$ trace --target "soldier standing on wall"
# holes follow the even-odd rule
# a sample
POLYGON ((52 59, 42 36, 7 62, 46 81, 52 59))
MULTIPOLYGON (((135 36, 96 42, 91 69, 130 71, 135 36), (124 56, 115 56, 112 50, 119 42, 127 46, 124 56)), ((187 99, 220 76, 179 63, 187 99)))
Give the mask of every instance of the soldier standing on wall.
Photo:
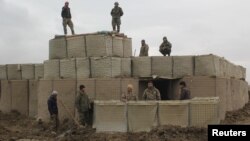
POLYGON ((145 42, 145 40, 142 40, 141 43, 140 55, 138 56, 148 56, 148 53, 149 47, 145 42))
POLYGON ((71 19, 72 18, 69 6, 68 7, 69 3, 69 2, 66 1, 64 7, 62 8, 61 17, 63 18, 63 22, 64 34, 67 35, 67 24, 70 28, 73 36, 75 34, 74 31, 73 23, 71 19))
POLYGON ((160 46, 159 52, 160 51, 165 57, 166 55, 170 56, 172 45, 167 39, 167 37, 163 37, 163 42, 160 46))
POLYGON ((116 25, 117 27, 117 31, 118 33, 120 32, 121 18, 119 17, 123 16, 123 12, 122 8, 118 6, 120 4, 117 2, 116 1, 114 5, 115 5, 113 9, 111 10, 112 22, 113 31, 116 31, 116 25))

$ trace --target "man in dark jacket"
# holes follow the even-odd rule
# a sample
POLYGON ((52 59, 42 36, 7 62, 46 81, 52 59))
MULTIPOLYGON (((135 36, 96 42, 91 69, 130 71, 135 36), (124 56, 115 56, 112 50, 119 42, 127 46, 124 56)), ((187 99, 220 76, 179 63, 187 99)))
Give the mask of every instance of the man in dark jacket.
POLYGON ((85 87, 84 85, 80 85, 79 89, 80 89, 77 96, 75 101, 75 105, 78 111, 79 117, 79 119, 82 125, 86 126, 86 127, 90 125, 90 117, 89 113, 90 107, 90 100, 88 96, 85 91, 85 87))
POLYGON ((166 55, 170 56, 172 45, 167 39, 167 37, 163 37, 163 42, 160 46, 159 52, 160 51, 165 57, 166 55))
POLYGON ((113 31, 116 31, 116 25, 117 27, 117 31, 119 34, 120 30, 121 21, 120 17, 123 16, 123 11, 121 7, 119 7, 119 3, 117 2, 116 1, 114 5, 115 5, 111 12, 112 19, 112 23, 113 31))
POLYGON ((181 81, 180 84, 180 89, 181 87, 180 94, 180 100, 185 100, 190 99, 190 92, 186 85, 187 84, 183 81, 181 81))
POLYGON ((68 7, 69 3, 70 2, 65 2, 65 4, 63 8, 62 7, 61 17, 63 18, 63 22, 64 34, 67 35, 67 24, 70 28, 73 36, 75 34, 74 32, 73 23, 71 19, 72 18, 69 6, 68 7))
POLYGON ((52 126, 53 130, 57 130, 59 125, 58 113, 57 100, 57 96, 58 92, 57 91, 53 91, 47 102, 48 106, 48 108, 50 115, 51 121, 53 125, 52 126))

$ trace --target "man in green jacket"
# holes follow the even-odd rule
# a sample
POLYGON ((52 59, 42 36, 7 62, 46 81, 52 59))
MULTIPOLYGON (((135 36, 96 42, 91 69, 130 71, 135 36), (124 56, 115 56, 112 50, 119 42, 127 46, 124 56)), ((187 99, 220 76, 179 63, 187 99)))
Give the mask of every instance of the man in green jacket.
POLYGON ((80 89, 76 98, 75 103, 77 110, 78 110, 80 123, 85 126, 89 126, 90 124, 90 117, 89 113, 90 105, 90 100, 88 96, 85 91, 85 87, 84 85, 80 85, 79 89, 80 89))

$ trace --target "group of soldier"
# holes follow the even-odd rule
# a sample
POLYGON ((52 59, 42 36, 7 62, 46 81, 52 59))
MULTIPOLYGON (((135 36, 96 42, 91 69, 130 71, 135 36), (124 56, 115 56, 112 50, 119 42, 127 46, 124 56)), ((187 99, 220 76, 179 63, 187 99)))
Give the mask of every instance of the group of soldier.
MULTIPOLYGON (((112 29, 118 33, 120 32, 121 20, 121 16, 123 16, 123 11, 121 7, 119 7, 119 3, 117 2, 114 3, 114 7, 111 11, 112 21, 112 29)), ((67 35, 67 24, 70 28, 73 36, 75 33, 72 20, 70 19, 72 18, 69 6, 69 2, 65 2, 65 4, 62 9, 61 15, 63 19, 63 24, 64 34, 67 35)), ((167 37, 165 37, 163 38, 163 42, 160 46, 159 50, 165 57, 166 55, 170 56, 172 45, 167 39, 167 37)), ((139 56, 148 56, 148 52, 149 48, 147 44, 146 45, 145 40, 142 40, 141 43, 142 44, 139 56)))
MULTIPOLYGON (((78 112, 80 124, 85 127, 91 127, 91 115, 93 111, 93 102, 88 96, 85 90, 85 86, 80 84, 79 89, 77 96, 75 100, 75 106, 78 112)), ((57 97, 58 93, 57 91, 53 91, 47 101, 49 111, 52 124, 52 129, 56 131, 58 129, 59 125, 58 111, 57 102, 57 97)), ((159 90, 154 86, 153 81, 148 81, 147 86, 147 87, 144 91, 142 97, 142 99, 148 101, 156 100, 161 100, 161 95, 159 90)), ((132 84, 128 84, 126 93, 122 94, 121 99, 122 102, 135 101, 139 100, 138 99, 137 95, 133 92, 133 86, 132 84)), ((185 100, 190 99, 190 92, 186 85, 187 84, 183 81, 179 82, 180 88, 180 100, 185 100)))

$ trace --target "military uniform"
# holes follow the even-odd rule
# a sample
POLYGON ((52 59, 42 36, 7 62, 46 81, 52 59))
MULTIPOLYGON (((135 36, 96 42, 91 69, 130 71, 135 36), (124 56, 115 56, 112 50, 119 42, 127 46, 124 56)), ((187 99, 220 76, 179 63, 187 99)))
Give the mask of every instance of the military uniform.
POLYGON ((148 56, 148 52, 149 48, 147 44, 143 45, 142 44, 140 51, 140 55, 138 56, 148 56))
POLYGON ((183 88, 181 88, 180 99, 181 100, 185 100, 190 99, 190 91, 185 87, 183 88))
POLYGON ((144 92, 143 95, 143 99, 146 100, 161 100, 161 96, 159 90, 157 88, 153 87, 152 89, 147 88, 144 92))
MULTIPOLYGON (((116 26, 117 26, 117 31, 119 34, 120 30, 121 21, 120 17, 123 16, 123 11, 121 7, 115 6, 111 11, 112 20, 112 24, 113 30, 114 32, 116 30, 116 26)), ((118 3, 114 3, 117 4, 118 6, 118 3)))
POLYGON ((159 52, 160 51, 165 57, 166 55, 170 56, 172 45, 169 41, 165 40, 167 41, 164 41, 160 46, 159 52))
POLYGON ((70 8, 69 7, 65 7, 65 5, 62 9, 61 16, 63 18, 63 22, 64 34, 67 35, 67 24, 70 28, 73 36, 75 33, 74 32, 73 23, 71 19, 72 18, 71 15, 70 8))
POLYGON ((122 97, 121 101, 125 101, 123 102, 128 101, 137 101, 137 99, 136 94, 135 96, 132 92, 128 92, 130 93, 124 94, 123 93, 122 97))
POLYGON ((76 96, 75 104, 79 114, 79 118, 82 125, 90 125, 90 117, 89 113, 90 105, 90 100, 88 96, 85 92, 79 91, 77 98, 76 96))

